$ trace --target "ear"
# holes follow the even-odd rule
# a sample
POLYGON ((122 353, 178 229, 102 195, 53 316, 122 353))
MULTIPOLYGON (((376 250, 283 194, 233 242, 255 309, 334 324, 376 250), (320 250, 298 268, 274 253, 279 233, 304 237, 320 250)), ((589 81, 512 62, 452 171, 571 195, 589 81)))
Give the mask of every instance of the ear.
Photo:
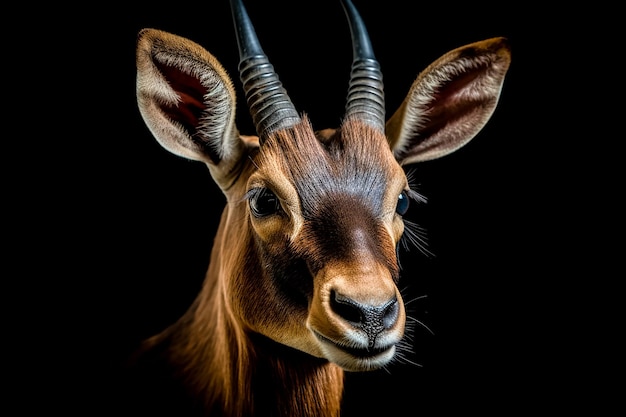
POLYGON ((497 104, 507 70, 510 64, 510 48, 505 38, 493 38, 464 46, 448 52, 433 63, 417 77, 403 103, 386 123, 386 133, 396 159, 403 165, 438 158, 453 152, 467 143, 482 129, 492 115, 497 104))
POLYGON ((136 52, 137 78, 137 99, 140 112, 148 128, 161 145, 171 152, 182 157, 207 163, 214 168, 226 170, 241 156, 244 146, 235 124, 236 97, 231 79, 216 58, 196 43, 181 37, 154 29, 144 29, 139 33, 136 52))

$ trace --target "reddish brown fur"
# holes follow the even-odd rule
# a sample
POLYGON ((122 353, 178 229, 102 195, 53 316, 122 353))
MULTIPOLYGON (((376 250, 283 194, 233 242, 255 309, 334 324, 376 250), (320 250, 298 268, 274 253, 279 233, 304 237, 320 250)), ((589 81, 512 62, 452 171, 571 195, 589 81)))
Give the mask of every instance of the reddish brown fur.
MULTIPOLYGON (((337 176, 368 173, 370 181, 374 170, 386 184, 388 173, 397 167, 383 135, 359 122, 347 122, 343 130, 324 146, 314 135, 306 117, 301 124, 286 132, 280 132, 266 142, 259 152, 255 150, 237 175, 239 179, 227 192, 229 204, 224 211, 214 244, 207 276, 201 292, 190 309, 179 321, 164 332, 148 340, 144 348, 152 348, 161 343, 167 344, 172 367, 182 370, 183 381, 206 406, 224 416, 254 415, 253 404, 268 407, 257 415, 312 416, 339 416, 343 387, 343 370, 335 364, 275 343, 251 331, 260 326, 285 326, 284 318, 277 315, 279 310, 306 319, 306 305, 298 306, 282 305, 277 299, 283 297, 260 265, 271 260, 259 259, 255 239, 251 231, 247 205, 243 199, 247 189, 247 178, 260 167, 283 171, 294 182, 308 188, 309 195, 315 196, 314 188, 330 191, 345 184, 337 183, 337 176), (258 317, 258 323, 243 322, 241 317, 258 317), (271 400, 258 397, 271 392, 271 400)), ((325 265, 324 253, 318 253, 317 240, 301 239, 293 247, 285 234, 273 251, 271 246, 265 254, 271 258, 297 258, 305 254, 311 265, 325 265), (294 253, 279 254, 290 250, 294 253)), ((378 238, 385 246, 381 261, 391 258, 392 275, 397 278, 394 245, 382 229, 378 238)), ((356 266, 356 262, 347 262, 344 267, 356 266)))
POLYGON ((188 403, 200 415, 237 416, 336 417, 340 414, 344 369, 363 371, 388 364, 405 331, 405 309, 396 284, 399 273, 395 250, 405 227, 397 202, 410 191, 402 165, 440 157, 464 145, 484 126, 495 107, 510 59, 506 41, 496 38, 463 47, 443 56, 418 77, 403 103, 382 132, 348 114, 340 129, 314 133, 306 116, 297 125, 265 135, 260 148, 256 138, 240 136, 234 123, 235 93, 230 79, 217 60, 197 44, 164 32, 144 29, 138 43, 138 105, 149 128, 163 146, 175 154, 206 163, 227 199, 214 243, 205 282, 193 305, 173 326, 146 341, 139 362, 164 359, 166 388, 156 392, 162 375, 149 373, 148 402, 162 415, 166 403, 172 415, 190 415, 180 407, 188 403), (280 200, 280 207, 268 215, 253 216, 251 208, 258 190, 269 191, 280 200), (180 394, 180 401, 167 404, 162 396, 172 379, 180 384, 172 390, 180 394), (446 114, 446 122, 428 119, 428 115, 446 114))

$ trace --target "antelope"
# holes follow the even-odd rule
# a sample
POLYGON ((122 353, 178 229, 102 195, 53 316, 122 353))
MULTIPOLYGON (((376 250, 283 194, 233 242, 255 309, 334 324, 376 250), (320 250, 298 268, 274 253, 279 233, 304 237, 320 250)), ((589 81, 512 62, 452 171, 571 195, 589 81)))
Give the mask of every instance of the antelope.
POLYGON ((237 102, 234 84, 221 63, 198 43, 151 27, 139 31, 136 52, 136 92, 138 107, 148 129, 161 146, 178 157, 204 163, 226 198, 202 289, 186 313, 162 332, 143 341, 138 358, 162 358, 165 370, 199 415, 236 416, 340 416, 346 372, 365 372, 387 367, 400 356, 399 347, 407 335, 405 306, 400 289, 399 245, 416 232, 404 218, 411 200, 423 199, 407 180, 407 165, 437 159, 458 150, 478 134, 492 116, 498 102, 511 58, 509 41, 501 36, 475 42, 447 52, 418 74, 401 105, 387 120, 381 71, 362 18, 350 0, 340 0, 351 31, 353 60, 345 107, 339 126, 315 131, 306 114, 297 111, 264 52, 242 1, 230 0, 239 53, 239 75, 256 135, 242 135, 235 122, 237 102))

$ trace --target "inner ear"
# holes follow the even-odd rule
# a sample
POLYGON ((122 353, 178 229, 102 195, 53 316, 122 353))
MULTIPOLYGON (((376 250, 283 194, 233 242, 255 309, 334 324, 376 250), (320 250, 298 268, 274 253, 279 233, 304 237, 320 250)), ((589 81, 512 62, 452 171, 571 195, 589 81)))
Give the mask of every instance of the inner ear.
POLYGON ((155 61, 155 65, 168 81, 171 87, 177 94, 179 99, 177 103, 168 102, 164 102, 160 104, 161 111, 172 121, 181 125, 191 138, 194 138, 193 143, 197 146, 202 149, 202 153, 206 153, 214 163, 219 162, 220 155, 216 151, 215 147, 209 146, 209 140, 200 128, 201 118, 202 114, 207 108, 204 98, 209 90, 201 83, 197 77, 192 76, 176 67, 168 65, 155 61))
POLYGON ((434 62, 418 76, 402 104, 386 124, 386 133, 397 160, 403 165, 439 158, 457 150, 470 141, 485 125, 491 117, 497 105, 505 76, 510 64, 510 47, 505 38, 493 38, 460 47, 447 53, 434 62))
POLYGON ((154 136, 164 148, 177 155, 190 159, 201 161, 216 166, 228 165, 241 156, 242 144, 238 136, 238 131, 234 123, 236 104, 236 95, 230 78, 216 58, 198 44, 176 35, 153 29, 143 29, 138 35, 136 54, 137 75, 136 88, 138 106, 144 121, 154 136))

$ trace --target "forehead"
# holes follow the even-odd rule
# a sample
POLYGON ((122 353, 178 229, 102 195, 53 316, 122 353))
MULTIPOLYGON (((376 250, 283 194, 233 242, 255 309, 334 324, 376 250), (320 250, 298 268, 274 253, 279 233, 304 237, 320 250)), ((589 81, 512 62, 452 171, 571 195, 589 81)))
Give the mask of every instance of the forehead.
MULTIPOLYGON (((289 130, 278 132, 266 140, 261 148, 258 160, 259 167, 268 172, 283 176, 294 186, 299 196, 304 211, 314 210, 321 202, 349 196, 353 201, 371 205, 381 205, 386 188, 393 184, 402 183, 400 187, 404 186, 404 172, 393 157, 384 134, 361 122, 348 120, 330 137, 321 141, 315 135, 306 118, 302 123, 289 130)), ((380 207, 370 207, 375 210, 380 207)))

